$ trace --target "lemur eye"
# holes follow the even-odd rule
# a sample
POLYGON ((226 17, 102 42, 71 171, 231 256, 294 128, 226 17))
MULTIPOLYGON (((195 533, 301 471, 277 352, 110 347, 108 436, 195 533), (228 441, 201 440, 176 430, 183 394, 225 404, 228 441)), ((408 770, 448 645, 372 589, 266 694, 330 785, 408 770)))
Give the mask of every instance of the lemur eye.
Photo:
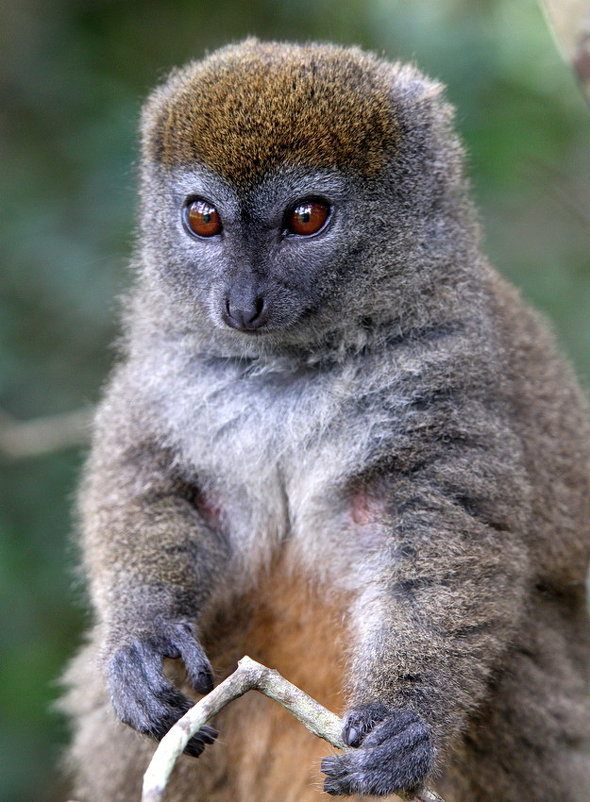
POLYGON ((330 214, 330 207, 326 202, 315 199, 308 199, 300 202, 288 211, 285 220, 285 228, 287 233, 302 236, 310 236, 316 234, 325 226, 330 214))
POLYGON ((215 236, 221 233, 223 228, 220 216, 215 206, 203 199, 195 199, 186 204, 183 211, 183 221, 189 233, 205 238, 215 236))

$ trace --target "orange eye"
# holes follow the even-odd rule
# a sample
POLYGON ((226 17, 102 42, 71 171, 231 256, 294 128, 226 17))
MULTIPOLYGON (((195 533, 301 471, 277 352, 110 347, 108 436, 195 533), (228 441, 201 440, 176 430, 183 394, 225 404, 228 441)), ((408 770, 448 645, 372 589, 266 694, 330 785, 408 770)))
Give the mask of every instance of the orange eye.
POLYGON ((327 221, 330 213, 330 206, 324 202, 317 200, 305 200, 289 211, 286 217, 286 229, 289 234, 293 234, 301 236, 309 236, 317 233, 323 228, 327 221))
POLYGON ((184 210, 184 222, 189 232, 200 237, 211 237, 220 234, 223 228, 219 214, 216 208, 204 199, 196 199, 189 203, 184 210))

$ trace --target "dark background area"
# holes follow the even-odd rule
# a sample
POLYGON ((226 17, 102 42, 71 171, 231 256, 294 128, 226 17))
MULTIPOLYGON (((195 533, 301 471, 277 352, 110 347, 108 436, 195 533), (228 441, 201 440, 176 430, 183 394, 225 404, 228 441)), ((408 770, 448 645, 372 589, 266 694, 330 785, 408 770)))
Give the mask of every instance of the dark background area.
MULTIPOLYGON (((552 320, 586 387, 590 378, 590 114, 567 66, 562 63, 538 7, 532 2, 457 0, 281 0, 154 1, 80 0, 5 0, 0 7, 0 145, 2 162, 0 209, 0 408, 22 421, 94 404, 112 359, 111 342, 116 332, 116 297, 124 287, 134 222, 137 116, 144 96, 169 68, 246 34, 283 39, 318 39, 360 44, 394 58, 410 59, 447 84, 470 155, 470 170, 486 230, 486 249, 492 259, 552 320)), ((57 681, 63 664, 78 643, 85 616, 82 591, 76 579, 70 507, 84 453, 73 448, 29 459, 0 458, 0 799, 9 802, 63 800, 65 796, 54 769, 67 734, 64 722, 49 709, 59 692, 57 681)))

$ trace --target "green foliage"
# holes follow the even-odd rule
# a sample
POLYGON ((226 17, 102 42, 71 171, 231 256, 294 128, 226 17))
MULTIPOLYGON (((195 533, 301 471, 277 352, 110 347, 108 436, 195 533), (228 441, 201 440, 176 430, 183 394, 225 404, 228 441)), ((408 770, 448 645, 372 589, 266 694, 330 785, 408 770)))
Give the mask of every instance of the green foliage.
MULTIPOLYGON (((487 232, 487 249, 494 262, 552 317, 583 378, 590 377, 590 274, 588 239, 590 212, 590 115, 567 67, 563 65, 534 2, 443 0, 349 0, 252 0, 115 2, 111 0, 23 0, 0 7, 0 102, 5 113, 0 125, 3 165, 0 223, 2 290, 0 297, 0 407, 23 419, 76 408, 96 399, 112 356, 109 344, 115 334, 116 296, 125 285, 134 218, 135 130, 142 97, 172 66, 247 34, 285 39, 320 39, 362 44, 395 58, 411 59, 449 85, 449 96, 458 108, 458 124, 468 142, 472 177, 487 232)), ((62 665, 78 639, 83 617, 82 594, 76 589, 69 508, 81 457, 71 452, 1 465, 3 486, 0 520, 0 652, 0 755, 0 798, 7 801, 60 799, 64 795, 53 770, 65 735, 63 723, 48 710, 62 665)))

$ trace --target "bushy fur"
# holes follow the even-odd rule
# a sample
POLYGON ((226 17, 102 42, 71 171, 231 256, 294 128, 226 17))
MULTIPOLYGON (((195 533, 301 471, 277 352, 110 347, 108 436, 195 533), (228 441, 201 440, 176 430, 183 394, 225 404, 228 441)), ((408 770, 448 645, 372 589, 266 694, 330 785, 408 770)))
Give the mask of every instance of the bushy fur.
MULTIPOLYGON (((585 403, 545 324, 487 264, 479 251, 478 230, 462 170, 462 155, 440 87, 410 67, 386 63, 355 49, 258 43, 250 39, 179 71, 150 98, 144 114, 138 276, 127 312, 123 353, 101 406, 80 500, 84 562, 97 621, 88 646, 70 668, 68 706, 77 724, 71 759, 77 774, 77 798, 91 802, 134 799, 153 745, 115 720, 104 679, 121 718, 157 738, 188 703, 158 670, 162 658, 185 658, 189 675, 182 688, 205 691, 210 683, 208 658, 221 678, 244 652, 273 666, 330 706, 347 713, 345 734, 355 749, 323 762, 328 793, 379 794, 434 782, 449 802, 545 802, 549 799, 587 802, 590 785, 589 633, 585 586, 590 543, 590 433, 585 403), (334 211, 328 228, 315 238, 288 239, 282 230, 282 210, 304 196, 327 198, 334 211), (264 296, 269 322, 253 335, 223 324, 224 299, 235 288, 264 296), (192 195, 214 200, 224 222, 223 237, 198 242, 182 228, 181 206, 192 195)), ((247 697, 219 717, 220 740, 196 760, 184 757, 171 784, 170 800, 302 802, 320 797, 316 764, 326 749, 264 701, 247 697)), ((191 744, 200 753, 207 733, 191 744)))

